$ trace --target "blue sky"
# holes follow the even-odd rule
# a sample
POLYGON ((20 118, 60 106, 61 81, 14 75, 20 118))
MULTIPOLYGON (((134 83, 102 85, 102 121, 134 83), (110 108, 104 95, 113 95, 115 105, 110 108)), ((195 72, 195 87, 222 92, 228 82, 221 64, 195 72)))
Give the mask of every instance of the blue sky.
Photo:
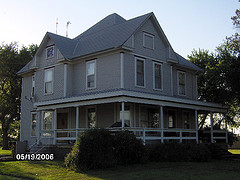
POLYGON ((192 52, 193 49, 208 49, 212 52, 218 44, 223 42, 226 36, 230 36, 236 32, 232 24, 231 17, 235 14, 235 10, 240 7, 240 2, 237 0, 147 0, 123 0, 119 1, 107 0, 83 0, 32 0, 0 0, 0 43, 4 42, 9 43, 15 40, 19 45, 40 44, 44 35, 47 31, 56 33, 56 20, 58 17, 58 34, 66 36, 66 24, 68 20, 72 23, 69 26, 69 37, 72 39, 108 15, 113 13, 117 13, 127 20, 150 12, 154 13, 166 35, 174 50, 185 57, 192 52))

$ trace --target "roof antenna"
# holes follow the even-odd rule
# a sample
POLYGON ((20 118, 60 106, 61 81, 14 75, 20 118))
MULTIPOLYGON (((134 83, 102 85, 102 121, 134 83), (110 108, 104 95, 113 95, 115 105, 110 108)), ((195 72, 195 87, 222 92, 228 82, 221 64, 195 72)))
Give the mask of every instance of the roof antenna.
POLYGON ((57 33, 58 23, 58 19, 57 17, 56 24, 56 35, 57 33))
POLYGON ((69 20, 66 25, 66 37, 68 37, 68 27, 70 23, 71 25, 71 22, 69 20))

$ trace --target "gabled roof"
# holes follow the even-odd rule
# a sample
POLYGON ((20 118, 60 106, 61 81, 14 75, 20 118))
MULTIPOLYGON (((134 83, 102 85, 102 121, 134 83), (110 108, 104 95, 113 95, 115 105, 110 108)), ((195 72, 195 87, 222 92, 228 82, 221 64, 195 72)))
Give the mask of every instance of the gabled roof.
POLYGON ((192 69, 198 71, 202 71, 202 69, 197 66, 189 61, 187 60, 183 57, 177 53, 175 53, 179 61, 180 62, 176 65, 180 66, 190 69, 192 69))
MULTIPOLYGON (((201 69, 196 66, 179 55, 174 52, 164 33, 159 24, 156 18, 153 13, 149 13, 129 20, 126 20, 117 14, 113 13, 97 23, 93 26, 78 36, 76 38, 72 39, 55 34, 48 32, 45 35, 37 53, 41 52, 41 50, 45 48, 44 45, 47 40, 45 39, 49 38, 53 41, 65 59, 70 60, 87 55, 94 53, 99 52, 106 50, 118 48, 122 47, 127 40, 141 28, 144 23, 151 17, 156 26, 158 31, 162 38, 165 44, 169 49, 169 56, 168 58, 185 67, 196 70, 201 69)), ((29 71, 31 64, 29 63, 17 73, 20 74, 29 71)))

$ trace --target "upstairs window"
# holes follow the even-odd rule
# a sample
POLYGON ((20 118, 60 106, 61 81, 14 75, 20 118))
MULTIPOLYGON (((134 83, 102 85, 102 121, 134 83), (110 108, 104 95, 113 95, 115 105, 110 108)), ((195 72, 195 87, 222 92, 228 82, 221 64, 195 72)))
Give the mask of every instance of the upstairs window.
POLYGON ((178 71, 178 95, 180 95, 185 96, 186 94, 186 73, 181 71, 178 71))
POLYGON ((153 85, 154 89, 158 90, 162 90, 162 64, 155 62, 153 64, 153 85))
POLYGON ((86 64, 86 83, 87 89, 97 88, 96 87, 96 60, 91 60, 93 61, 88 61, 86 64))
POLYGON ((136 58, 135 61, 135 85, 140 87, 144 87, 145 85, 145 69, 144 65, 145 63, 144 59, 136 58))
POLYGON ((52 94, 53 92, 53 68, 45 70, 44 85, 44 92, 47 96, 47 94, 52 94))
POLYGON ((54 57, 54 46, 49 46, 51 47, 47 47, 46 50, 46 59, 48 59, 54 57))
POLYGON ((32 85, 31 96, 34 97, 35 95, 35 75, 33 75, 32 78, 32 85))
POLYGON ((143 45, 145 48, 154 49, 154 35, 144 32, 143 35, 143 45))

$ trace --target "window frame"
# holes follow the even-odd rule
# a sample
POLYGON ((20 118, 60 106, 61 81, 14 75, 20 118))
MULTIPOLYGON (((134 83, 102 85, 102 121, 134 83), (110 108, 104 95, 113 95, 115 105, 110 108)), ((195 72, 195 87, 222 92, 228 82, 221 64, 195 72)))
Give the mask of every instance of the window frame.
POLYGON ((153 88, 154 90, 163 91, 163 66, 162 68, 163 64, 158 62, 153 61, 153 88), (156 81, 155 77, 156 79, 155 65, 160 65, 161 69, 160 68, 161 72, 161 88, 156 88, 156 81))
POLYGON ((88 90, 97 88, 96 87, 96 60, 89 60, 91 61, 86 61, 86 89, 88 90), (92 87, 88 87, 88 75, 89 77, 88 72, 88 64, 91 64, 89 63, 94 63, 94 86, 92 87))
POLYGON ((143 32, 143 47, 146 48, 153 50, 155 49, 154 39, 154 35, 146 32, 143 32), (152 38, 152 44, 153 42, 152 47, 148 47, 146 44, 145 36, 146 37, 147 36, 151 38, 152 38))
POLYGON ((30 137, 37 137, 37 131, 36 133, 37 127, 37 113, 35 112, 31 112, 31 118, 30 131, 30 137), (35 121, 36 119, 35 131, 35 135, 32 135, 33 130, 32 132, 33 129, 32 126, 33 128, 33 116, 34 114, 36 118, 35 121))
POLYGON ((55 48, 54 47, 56 46, 52 45, 49 45, 51 46, 46 47, 46 59, 50 59, 55 57, 55 48), (53 51, 52 56, 48 57, 48 51, 49 49, 53 49, 53 51))
POLYGON ((136 57, 135 58, 135 86, 141 88, 145 88, 146 86, 146 77, 145 76, 146 72, 145 63, 145 59, 144 58, 136 57), (137 61, 142 61, 143 63, 143 80, 144 78, 143 82, 143 86, 137 84, 138 80, 137 82, 137 61))
POLYGON ((177 80, 178 94, 180 96, 186 96, 186 77, 186 72, 182 71, 178 70, 180 71, 177 71, 177 80), (184 74, 184 83, 185 81, 184 87, 184 91, 185 93, 183 94, 180 93, 180 86, 179 82, 180 84, 179 79, 179 75, 180 73, 184 74))
POLYGON ((49 95, 53 94, 54 90, 53 92, 54 77, 54 66, 53 68, 49 68, 44 70, 44 95, 49 95), (46 72, 49 72, 47 71, 52 71, 52 80, 50 81, 46 81, 46 72), (51 92, 46 92, 46 83, 48 83, 51 82, 51 92))

